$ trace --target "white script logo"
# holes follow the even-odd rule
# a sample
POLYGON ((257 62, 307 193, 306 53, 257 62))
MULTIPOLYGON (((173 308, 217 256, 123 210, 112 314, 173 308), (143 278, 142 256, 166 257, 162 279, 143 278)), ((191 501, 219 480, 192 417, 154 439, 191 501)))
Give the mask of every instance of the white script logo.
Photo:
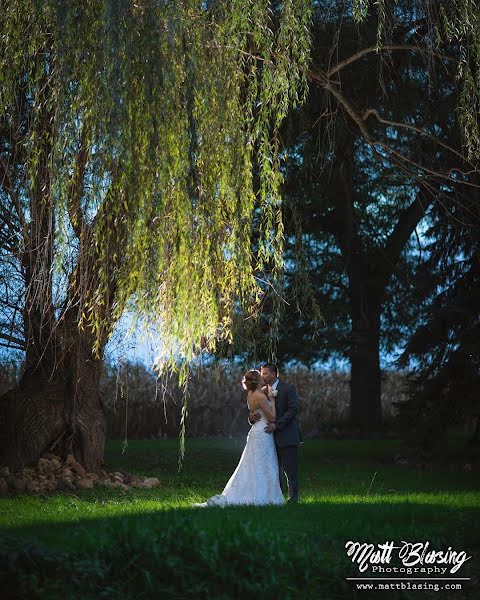
MULTIPOLYGON (((454 550, 450 547, 446 550, 437 550, 429 549, 429 541, 414 543, 403 541, 397 547, 392 540, 378 545, 366 543, 348 541, 345 545, 347 556, 351 557, 352 562, 357 563, 360 572, 364 572, 372 565, 385 564, 390 565, 395 550, 399 551, 395 554, 402 563, 404 567, 414 567, 418 565, 446 565, 450 566, 450 573, 456 573, 466 561, 470 560, 472 557, 467 555, 465 551, 459 551, 454 550)), ((444 568, 443 573, 448 569, 444 568)))

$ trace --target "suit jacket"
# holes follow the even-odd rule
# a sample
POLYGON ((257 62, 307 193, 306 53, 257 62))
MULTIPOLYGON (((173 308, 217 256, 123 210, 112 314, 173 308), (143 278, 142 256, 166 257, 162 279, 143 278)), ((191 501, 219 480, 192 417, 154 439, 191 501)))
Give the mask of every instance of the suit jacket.
POLYGON ((276 421, 275 419, 276 428, 274 435, 277 446, 281 447, 298 445, 303 441, 301 435, 296 417, 299 407, 299 401, 295 387, 291 384, 279 380, 277 387, 278 394, 275 399, 276 411, 276 421))

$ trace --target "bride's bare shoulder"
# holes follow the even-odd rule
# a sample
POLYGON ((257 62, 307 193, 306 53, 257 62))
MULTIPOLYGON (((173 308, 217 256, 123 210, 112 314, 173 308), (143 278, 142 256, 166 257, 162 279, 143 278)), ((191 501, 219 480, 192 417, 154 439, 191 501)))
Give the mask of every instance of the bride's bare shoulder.
POLYGON ((255 391, 250 391, 247 396, 247 401, 251 409, 257 408, 260 400, 263 394, 263 392, 259 390, 253 390, 255 391))
POLYGON ((261 402, 265 400, 266 399, 268 399, 265 393, 261 390, 255 390, 251 392, 249 392, 248 400, 249 398, 249 404, 255 403, 257 407, 261 405, 261 402))

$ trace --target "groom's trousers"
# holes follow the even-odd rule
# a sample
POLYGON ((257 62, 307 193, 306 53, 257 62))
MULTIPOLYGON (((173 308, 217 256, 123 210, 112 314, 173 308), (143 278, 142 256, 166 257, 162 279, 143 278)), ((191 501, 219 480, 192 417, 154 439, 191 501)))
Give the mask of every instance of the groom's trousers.
POLYGON ((280 487, 284 490, 283 479, 283 472, 286 475, 288 484, 288 494, 289 500, 295 501, 298 500, 298 446, 294 445, 282 447, 276 446, 279 466, 280 487))

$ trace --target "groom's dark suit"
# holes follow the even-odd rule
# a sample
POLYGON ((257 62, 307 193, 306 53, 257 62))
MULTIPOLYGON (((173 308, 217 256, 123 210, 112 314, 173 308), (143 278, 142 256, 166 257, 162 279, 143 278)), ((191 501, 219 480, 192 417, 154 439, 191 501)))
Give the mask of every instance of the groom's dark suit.
POLYGON ((296 501, 298 498, 298 445, 303 441, 300 432, 296 417, 299 407, 299 401, 295 387, 291 384, 279 381, 276 388, 278 393, 275 399, 276 415, 274 436, 275 440, 280 471, 280 484, 282 488, 282 470, 286 474, 288 482, 288 492, 289 500, 296 501))

